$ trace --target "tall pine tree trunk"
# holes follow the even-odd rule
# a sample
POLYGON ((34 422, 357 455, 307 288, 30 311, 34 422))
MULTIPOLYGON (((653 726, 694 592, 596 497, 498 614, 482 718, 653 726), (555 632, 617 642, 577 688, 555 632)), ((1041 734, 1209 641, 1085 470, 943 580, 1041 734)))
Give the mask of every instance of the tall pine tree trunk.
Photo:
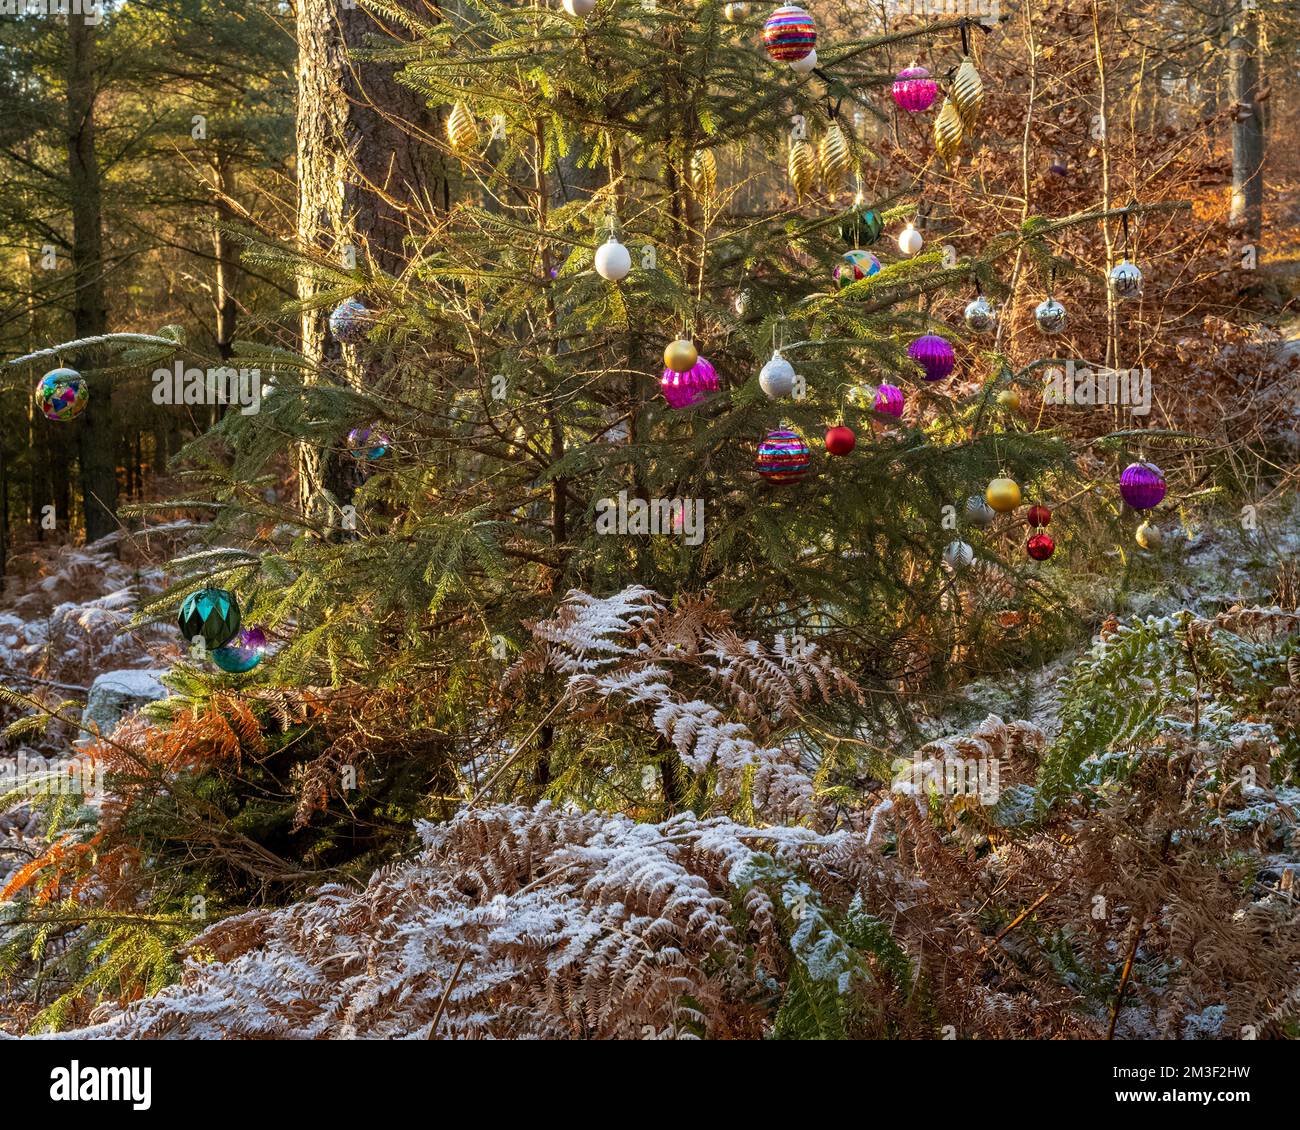
MULTIPOLYGON (((298 234, 301 245, 342 266, 350 249, 358 264, 396 275, 403 271, 407 214, 413 210, 434 211, 440 163, 433 148, 417 139, 436 130, 437 116, 420 96, 396 82, 392 67, 349 60, 347 50, 363 46, 366 36, 383 30, 373 17, 358 7, 346 8, 337 0, 299 0, 297 7, 298 66, 297 162, 299 183, 298 234)), ((337 524, 337 508, 350 494, 350 469, 330 453, 304 444, 298 457, 299 501, 303 514, 321 523, 337 524)), ((328 310, 307 310, 301 317, 302 350, 314 371, 308 379, 321 379, 324 370, 346 364, 349 379, 358 383, 363 377, 355 355, 346 357, 327 331, 328 310)), ((319 284, 303 272, 298 287, 300 297, 308 301, 318 293, 319 284)))
MULTIPOLYGON (((97 161, 95 138, 95 28, 76 15, 67 20, 69 46, 67 84, 69 189, 71 196, 73 227, 72 265, 74 285, 74 337, 81 338, 105 334, 108 324, 104 274, 100 171, 97 161)), ((102 377, 89 377, 90 407, 77 424, 81 484, 87 542, 97 540, 116 529, 117 487, 111 381, 102 377)), ((73 359, 73 364, 88 364, 87 360, 73 359)))
POLYGON ((1241 13, 1229 43, 1229 66, 1232 95, 1236 111, 1233 124, 1232 186, 1230 223, 1241 229, 1242 236, 1249 241, 1258 241, 1261 235, 1263 191, 1262 168, 1265 150, 1262 113, 1258 103, 1259 87, 1258 30, 1256 11, 1249 10, 1241 13))

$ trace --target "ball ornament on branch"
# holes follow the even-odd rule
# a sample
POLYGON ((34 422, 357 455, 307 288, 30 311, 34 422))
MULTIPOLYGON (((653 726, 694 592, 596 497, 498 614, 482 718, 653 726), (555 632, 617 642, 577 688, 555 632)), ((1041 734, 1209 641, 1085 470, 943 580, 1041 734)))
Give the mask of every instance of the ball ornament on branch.
POLYGON ((856 436, 852 429, 842 424, 831 427, 826 431, 825 444, 828 454, 835 456, 841 456, 849 454, 854 448, 856 444, 856 436))
POLYGON ((914 340, 908 347, 908 357, 918 364, 923 371, 925 380, 932 382, 944 379, 951 374, 955 366, 955 354, 952 346, 944 337, 934 334, 926 334, 914 340))
POLYGON ((779 429, 769 432, 759 446, 754 467, 762 477, 771 483, 784 484, 796 482, 806 476, 811 467, 811 452, 806 442, 798 432, 787 429, 779 429))
POLYGON ((980 295, 970 302, 965 308, 963 317, 967 328, 976 333, 987 333, 995 328, 997 320, 997 314, 991 303, 984 296, 980 295))
POLYGON ((788 396, 793 392, 796 380, 796 372, 779 350, 774 352, 762 368, 759 375, 760 388, 769 399, 777 400, 788 396))
POLYGON ((897 105, 906 112, 913 113, 923 112, 931 107, 937 97, 938 87, 927 68, 919 65, 905 68, 897 73, 892 89, 893 98, 897 105))
POLYGON ((1034 314, 1036 323, 1040 331, 1046 334, 1059 334, 1066 328, 1067 316, 1064 306, 1054 298, 1049 297, 1037 306, 1034 314))
POLYGON ((1003 476, 992 479, 986 488, 985 500, 992 509, 999 513, 1009 513, 1019 507, 1021 503, 1021 491, 1019 485, 1011 478, 1003 476))
POLYGON ((38 383, 34 392, 35 405, 47 419, 56 422, 67 422, 84 412, 89 400, 89 389, 87 381, 77 370, 61 366, 45 374, 38 383))
POLYGON ((765 22, 763 33, 764 47, 774 62, 793 63, 806 57, 815 49, 817 36, 815 23, 807 11, 796 5, 785 5, 776 9, 765 22))
POLYGON ((1135 510, 1148 510, 1158 505, 1164 499, 1167 489, 1167 485, 1164 475, 1156 465, 1146 462, 1135 462, 1126 467, 1120 478, 1120 493, 1125 503, 1135 510))
POLYGON ((661 381, 661 391, 670 407, 676 409, 692 407, 718 388, 718 379, 714 367, 705 358, 697 356, 695 363, 685 372, 665 367, 661 381))
POLYGON ((598 275, 608 281, 620 281, 629 274, 631 267, 631 255, 627 248, 614 235, 610 235, 607 241, 597 249, 594 259, 594 267, 598 275))

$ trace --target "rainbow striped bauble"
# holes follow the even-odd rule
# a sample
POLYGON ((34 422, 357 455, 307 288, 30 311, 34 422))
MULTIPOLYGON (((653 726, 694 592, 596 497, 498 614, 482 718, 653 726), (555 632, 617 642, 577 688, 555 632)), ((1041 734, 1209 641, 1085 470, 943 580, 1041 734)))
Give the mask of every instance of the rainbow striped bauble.
POLYGON ((665 367, 661 381, 661 390, 670 407, 676 409, 691 407, 703 400, 708 393, 717 390, 719 383, 715 369, 704 357, 698 357, 694 365, 684 373, 665 367))
POLYGON ((900 387, 887 383, 883 383, 877 388, 873 406, 874 411, 897 418, 901 418, 904 406, 904 395, 900 387))
POLYGON ((811 468, 811 453, 808 444, 798 432, 782 429, 778 429, 768 433, 759 446, 754 468, 768 481, 775 483, 791 483, 802 479, 811 468))
POLYGON ((34 393, 36 405, 48 419, 57 422, 65 422, 79 415, 85 408, 88 401, 89 391, 87 383, 80 373, 70 368, 58 368, 46 374, 39 382, 34 393))
POLYGON ((811 16, 802 8, 796 5, 784 5, 773 12, 765 22, 763 34, 765 48, 771 58, 778 62, 793 63, 805 58, 814 50, 817 36, 815 24, 811 16))

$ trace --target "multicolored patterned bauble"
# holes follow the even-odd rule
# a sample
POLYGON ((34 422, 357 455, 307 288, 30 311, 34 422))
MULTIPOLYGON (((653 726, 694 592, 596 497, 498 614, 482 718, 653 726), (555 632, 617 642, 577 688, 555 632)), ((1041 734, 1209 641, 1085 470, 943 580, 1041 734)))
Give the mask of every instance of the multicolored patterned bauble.
POLYGON ((1140 270, 1133 264, 1126 259, 1115 265, 1109 276, 1109 284, 1114 294, 1120 299, 1132 299, 1140 297, 1143 291, 1143 279, 1140 270))
POLYGON ((964 313, 964 321, 968 328, 974 333, 986 333, 995 327, 997 319, 996 312, 985 296, 979 295, 966 306, 964 313))
POLYGON ((754 468, 769 482, 784 484, 798 481, 807 474, 811 466, 811 453, 808 445, 799 433, 784 429, 770 431, 759 446, 754 468))
POLYGON ((63 422, 73 419, 85 409, 89 396, 88 384, 79 372, 71 368, 61 367, 48 372, 38 383, 35 390, 35 403, 44 415, 52 421, 63 422))
POLYGON ((860 210, 856 208, 841 222, 840 233, 844 242, 856 248, 860 244, 869 246, 877 242, 883 233, 884 224, 879 215, 874 210, 860 210))
POLYGON ((996 512, 983 497, 973 495, 968 498, 965 508, 965 515, 968 523, 979 528, 987 528, 996 520, 996 512))
POLYGON ((360 427, 350 430, 347 439, 347 446, 354 458, 370 461, 378 460, 388 453, 391 441, 385 434, 369 427, 360 427))
POLYGON ((856 442, 856 436, 852 429, 844 425, 836 425, 827 430, 825 444, 828 454, 836 456, 846 455, 854 449, 856 442))
POLYGON ((951 569, 955 571, 968 567, 974 561, 974 552, 971 546, 963 541, 955 540, 948 545, 943 552, 943 562, 951 569))
POLYGON ((877 387, 873 407, 875 411, 896 418, 901 418, 904 407, 904 395, 902 390, 897 386, 887 383, 883 383, 877 387))
POLYGON ((1048 507, 1041 504, 1036 504, 1028 508, 1026 515, 1027 524, 1036 528, 1045 527, 1051 522, 1052 512, 1048 507))
POLYGON ((1021 492, 1018 484, 1008 477, 1002 476, 991 480, 986 489, 985 500, 992 509, 1000 513, 1007 513, 1019 507, 1021 503, 1021 492))
POLYGON ((675 410, 694 406, 719 387, 718 377, 714 368, 704 357, 698 357, 694 365, 684 372, 665 368, 661 382, 661 390, 670 407, 675 410))
POLYGON ((791 395, 796 381, 796 374, 794 369, 778 350, 772 356, 760 371, 759 380, 761 389, 769 399, 779 399, 791 395))
POLYGON ((861 250, 852 250, 843 255, 843 262, 836 266, 834 274, 836 279, 841 285, 875 275, 882 269, 878 259, 869 252, 861 250))
POLYGON ((349 298, 338 305, 331 313, 328 321, 330 332, 336 340, 342 343, 354 343, 365 340, 373 324, 373 316, 367 307, 359 299, 349 298))
POLYGON ((765 48, 771 58, 778 62, 791 63, 804 58, 814 49, 816 42, 816 28, 812 17, 802 8, 796 5, 785 5, 775 10, 765 22, 763 34, 765 48))
POLYGON ((222 647, 232 640, 240 628, 241 616, 237 598, 228 590, 209 586, 188 595, 181 605, 178 617, 178 626, 185 640, 189 642, 200 636, 209 651, 222 647))
POLYGON ((952 345, 943 337, 933 334, 926 334, 914 340, 908 347, 908 356, 923 369, 926 381, 938 381, 950 375, 955 367, 955 355, 952 345))
POLYGON ((1049 297, 1037 306, 1035 310, 1035 320, 1041 332, 1048 334, 1055 334, 1064 331, 1067 319, 1066 311, 1061 303, 1049 297))
POLYGON ((1026 544, 1026 551, 1032 559, 1040 561, 1046 560, 1053 555, 1055 548, 1054 540, 1047 533, 1037 533, 1029 538, 1026 544))
POLYGON ((1164 535, 1160 527, 1153 525, 1149 520, 1144 522, 1136 529, 1135 538, 1138 545, 1145 549, 1152 551, 1158 550, 1163 545, 1164 535))
POLYGON ((698 359, 698 351, 691 341, 684 339, 677 339, 666 346, 663 357, 665 368, 681 373, 688 372, 695 364, 698 359))
POLYGON ((914 66, 900 70, 892 87, 893 98, 900 108, 910 113, 922 112, 930 108, 935 100, 938 90, 937 83, 931 78, 928 69, 922 66, 914 66))
POLYGON ((244 673, 253 669, 261 662, 266 648, 266 635, 260 627, 253 627, 239 632, 237 641, 233 641, 225 646, 212 650, 208 655, 220 669, 229 673, 244 673))
POLYGON ((1123 500, 1134 510, 1145 510, 1154 508, 1165 497, 1167 486, 1165 478, 1159 468, 1150 463, 1132 463, 1123 471, 1120 481, 1120 490, 1123 500))

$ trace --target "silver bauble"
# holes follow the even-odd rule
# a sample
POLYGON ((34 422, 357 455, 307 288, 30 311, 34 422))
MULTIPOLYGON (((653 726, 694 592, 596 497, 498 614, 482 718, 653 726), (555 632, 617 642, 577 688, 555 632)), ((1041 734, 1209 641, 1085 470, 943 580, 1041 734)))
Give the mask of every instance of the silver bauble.
POLYGON ((771 399, 779 399, 790 395, 794 388, 796 377, 795 371, 777 350, 760 371, 759 380, 762 391, 771 399))
POLYGON ((1132 263, 1125 259, 1114 266, 1109 275, 1109 284, 1113 293, 1120 299, 1133 299, 1142 296, 1143 280, 1140 270, 1132 263))
POLYGON ((1049 297, 1037 306, 1035 310, 1035 319, 1039 329, 1046 334, 1057 334, 1064 330, 1067 318, 1066 311, 1062 304, 1054 299, 1049 297))
POLYGON ((951 569, 955 571, 967 568, 974 560, 974 551, 970 545, 960 540, 955 540, 948 545, 943 552, 943 562, 951 569))
POLYGON ((964 319, 967 326, 973 333, 984 333, 990 331, 996 326, 997 315, 995 310, 985 297, 981 295, 972 300, 966 307, 964 313, 964 319))
POLYGON ((982 496, 975 495, 968 498, 965 508, 965 518, 969 524, 978 528, 986 528, 992 524, 996 517, 996 513, 982 496))

